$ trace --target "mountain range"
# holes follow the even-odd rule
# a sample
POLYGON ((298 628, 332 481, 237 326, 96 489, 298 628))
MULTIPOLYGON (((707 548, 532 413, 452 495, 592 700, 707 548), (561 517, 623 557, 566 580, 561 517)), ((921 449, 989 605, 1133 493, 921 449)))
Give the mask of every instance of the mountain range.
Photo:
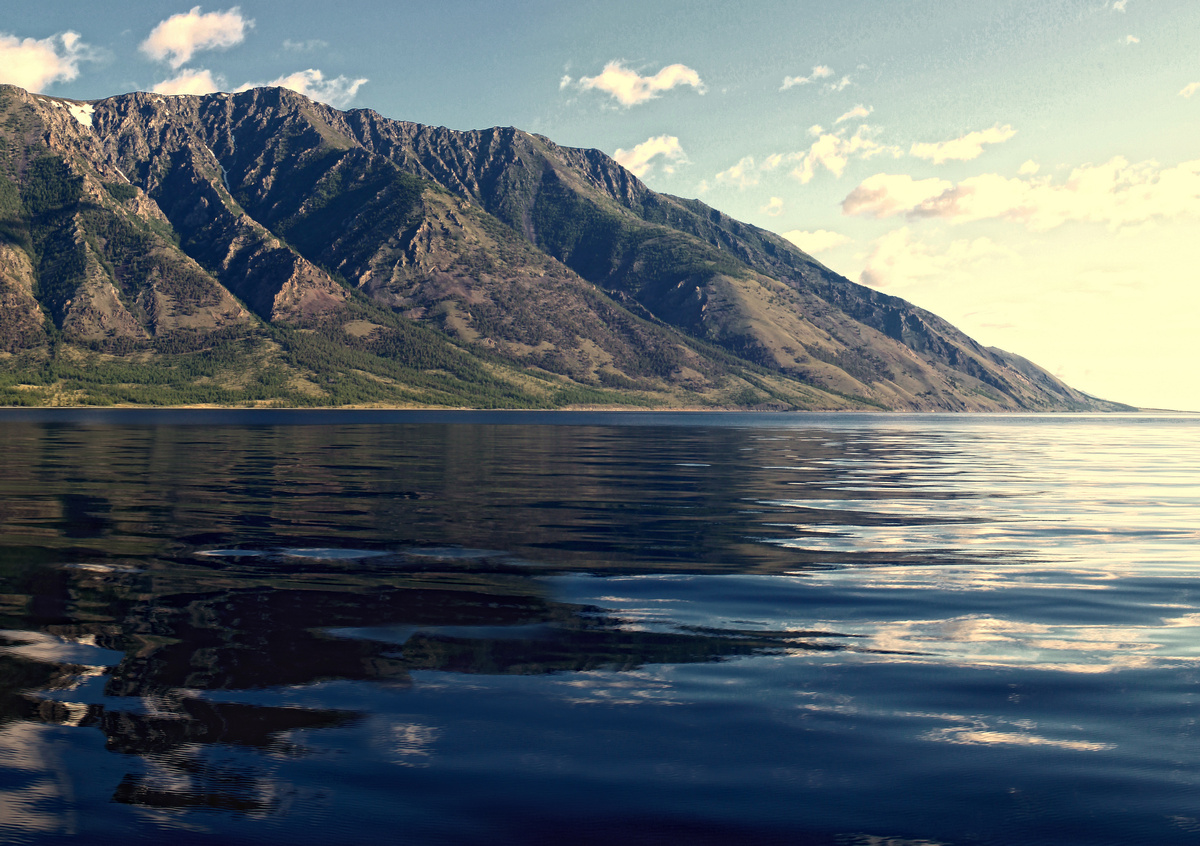
POLYGON ((368 109, 340 111, 280 87, 191 97, 136 93, 81 103, 0 85, 0 405, 175 404, 330 406, 564 407, 601 406, 846 410, 1111 410, 1127 407, 1088 396, 1017 355, 981 345, 932 313, 842 277, 776 234, 738 221, 701 202, 654 192, 602 151, 562 147, 545 137, 506 127, 464 132, 388 119, 368 109))

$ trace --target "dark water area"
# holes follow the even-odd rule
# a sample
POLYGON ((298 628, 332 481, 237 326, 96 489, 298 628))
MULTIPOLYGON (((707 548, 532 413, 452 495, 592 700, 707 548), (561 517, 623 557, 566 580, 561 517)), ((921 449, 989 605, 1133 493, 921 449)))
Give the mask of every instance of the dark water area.
POLYGON ((1185 416, 1004 416, 134 411, 0 411, 0 842, 548 844, 1193 844, 1200 841, 1200 418, 1185 416))

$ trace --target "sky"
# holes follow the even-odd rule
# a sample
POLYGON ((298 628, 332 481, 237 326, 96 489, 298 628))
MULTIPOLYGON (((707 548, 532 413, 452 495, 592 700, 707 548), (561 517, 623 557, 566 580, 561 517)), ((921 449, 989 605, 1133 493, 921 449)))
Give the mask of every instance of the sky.
POLYGON ((196 6, 144 1, 44 2, 7 5, 0 19, 0 81, 56 96, 88 101, 139 89, 182 94, 281 84, 340 108, 371 108, 387 117, 461 129, 513 126, 544 135, 562 145, 603 149, 658 191, 702 200, 734 217, 784 235, 843 276, 932 310, 981 342, 1025 356, 1084 392, 1137 406, 1200 411, 1200 2, 1193 0, 941 0, 756 0, 648 0, 578 3, 563 0, 311 1, 196 6))

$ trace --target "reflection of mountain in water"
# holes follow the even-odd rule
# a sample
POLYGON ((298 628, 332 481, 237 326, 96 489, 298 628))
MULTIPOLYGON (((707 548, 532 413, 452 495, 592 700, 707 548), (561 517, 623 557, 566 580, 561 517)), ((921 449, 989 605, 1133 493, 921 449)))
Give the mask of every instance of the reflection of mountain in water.
MULTIPOLYGON (((6 430, 13 460, 0 481, 0 566, 26 567, 37 557, 55 562, 58 555, 119 566, 192 548, 314 546, 380 549, 458 547, 498 550, 560 570, 615 571, 785 572, 802 566, 850 563, 927 563, 932 544, 938 561, 988 558, 988 551, 942 539, 900 550, 837 542, 841 531, 964 524, 972 517, 962 506, 977 495, 953 485, 965 468, 937 461, 943 447, 936 433, 859 433, 843 442, 824 430, 793 429, 785 439, 753 430, 534 426, 363 425, 331 430, 324 426, 106 429, 18 426, 6 430)), ((27 591, 48 605, 43 620, 55 623, 54 590, 27 591)))
POLYGON ((349 576, 333 564, 303 573, 241 574, 255 586, 217 588, 212 582, 235 583, 239 574, 227 567, 216 574, 200 570, 191 584, 178 585, 178 578, 158 580, 144 572, 102 572, 78 568, 65 570, 67 594, 103 623, 49 626, 65 645, 90 644, 125 654, 107 673, 100 702, 77 704, 79 680, 99 673, 69 662, 55 663, 44 648, 39 660, 24 656, 18 647, 0 658, 0 720, 20 719, 96 728, 104 733, 110 751, 139 756, 153 763, 152 773, 129 773, 116 792, 115 800, 159 807, 207 807, 248 811, 265 808, 253 773, 203 760, 197 745, 218 744, 272 751, 294 751, 285 737, 293 730, 333 727, 357 719, 355 712, 212 701, 205 693, 305 685, 329 679, 407 684, 415 671, 479 674, 539 674, 600 669, 629 670, 649 664, 701 662, 781 650, 843 648, 836 633, 701 629, 638 630, 591 607, 556 602, 544 596, 544 585, 533 576, 487 571, 488 562, 468 558, 466 569, 402 575, 387 571, 349 576), (191 589, 153 595, 160 584, 191 589), (336 590, 316 586, 320 581, 336 583, 336 590), (310 585, 288 584, 304 578, 310 585))
POLYGON ((877 551, 848 544, 862 529, 966 524, 970 511, 945 512, 958 492, 912 482, 909 467, 938 454, 937 436, 916 434, 898 440, 867 432, 835 441, 827 430, 794 430, 786 436, 740 430, 529 426, 167 427, 81 429, 48 425, 10 429, 11 461, 0 481, 0 626, 16 633, 0 652, 0 734, 15 725, 72 725, 102 731, 110 751, 130 756, 130 772, 115 790, 117 801, 162 808, 204 807, 256 813, 272 806, 263 756, 301 754, 293 732, 341 726, 370 716, 369 704, 358 711, 262 703, 260 694, 332 681, 409 685, 415 673, 534 675, 703 662, 782 651, 854 649, 844 632, 762 630, 777 624, 653 625, 585 604, 554 599, 543 576, 554 574, 777 573, 816 568, 930 561, 929 549, 877 551), (881 477, 869 493, 860 491, 867 470, 881 477), (889 498, 903 507, 875 507, 889 498), (856 509, 836 507, 851 496, 856 509))
MULTIPOLYGON (((289 575, 277 576, 278 585, 262 584, 249 588, 158 595, 133 606, 118 625, 50 627, 61 635, 77 638, 92 628, 98 645, 125 652, 123 660, 109 671, 104 693, 111 697, 159 696, 171 690, 235 690, 306 684, 329 679, 406 682, 410 673, 419 670, 493 674, 532 674, 599 669, 630 669, 648 664, 705 661, 784 648, 836 649, 827 640, 831 633, 708 629, 638 630, 593 608, 552 601, 535 577, 485 573, 424 573, 409 577, 358 577, 356 589, 327 590, 288 587, 289 575)), ((126 586, 131 592, 151 580, 132 575, 126 586)), ((26 678, 44 683, 46 676, 25 669, 26 678)), ((76 586, 86 591, 86 577, 76 586)))

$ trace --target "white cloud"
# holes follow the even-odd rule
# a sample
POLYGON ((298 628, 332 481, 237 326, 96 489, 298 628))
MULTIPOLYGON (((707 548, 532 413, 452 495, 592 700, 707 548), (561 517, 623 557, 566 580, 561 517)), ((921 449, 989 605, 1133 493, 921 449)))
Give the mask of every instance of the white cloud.
POLYGON ((957 272, 984 258, 1009 253, 986 237, 953 241, 944 252, 938 252, 923 242, 913 240, 911 232, 906 226, 887 234, 876 240, 860 277, 860 282, 873 288, 902 287, 907 284, 946 276, 957 272))
POLYGON ((780 216, 784 210, 784 201, 779 197, 772 196, 767 203, 758 210, 762 213, 774 217, 780 216))
POLYGON ((152 92, 169 95, 202 95, 220 91, 224 84, 223 80, 218 81, 209 70, 184 70, 174 77, 154 85, 152 92))
POLYGON ((254 21, 244 18, 236 6, 224 12, 201 13, 201 6, 195 6, 188 12, 174 15, 158 24, 141 45, 141 50, 153 59, 168 62, 172 68, 177 69, 189 61, 197 51, 234 46, 245 39, 246 30, 254 26, 254 21))
POLYGON ((853 84, 849 75, 842 77, 839 81, 827 84, 826 88, 830 91, 841 91, 853 84))
POLYGON ((806 253, 813 254, 829 250, 849 242, 853 239, 840 233, 824 230, 808 231, 793 230, 782 233, 782 237, 794 244, 806 253))
POLYGON ((873 111, 873 107, 864 107, 861 103, 842 115, 835 120, 835 125, 850 120, 857 118, 867 118, 873 111))
POLYGON ((687 162, 686 156, 676 136, 661 135, 649 139, 637 145, 632 150, 616 149, 614 159, 624 167, 640 178, 646 175, 655 165, 655 159, 661 157, 666 163, 661 166, 665 173, 673 173, 676 165, 687 162))
POLYGON ((1126 8, 1128 0, 1114 0, 1108 5, 1113 11, 1122 13, 1126 12, 1126 8))
POLYGON ((1032 160, 1028 160, 1019 167, 1018 174, 1031 176, 1037 173, 1041 169, 1038 163, 1032 160))
POLYGON ((785 77, 779 90, 784 91, 796 86, 810 84, 817 80, 832 76, 834 72, 830 67, 822 65, 818 65, 813 67, 811 75, 806 77, 796 76, 789 76, 785 77))
POLYGON ((1129 34, 1123 39, 1123 43, 1129 45, 1136 44, 1140 43, 1140 38, 1131 34, 1129 34))
POLYGON ((953 188, 953 183, 936 178, 916 180, 907 175, 895 175, 879 173, 865 180, 842 201, 843 214, 883 218, 902 213, 907 213, 953 188))
POLYGON ((344 76, 326 79, 320 70, 311 68, 283 76, 269 82, 257 83, 246 83, 236 88, 238 92, 259 87, 284 87, 315 100, 340 108, 350 103, 356 95, 359 88, 369 80, 365 78, 351 79, 344 76))
POLYGON ((572 84, 573 80, 571 76, 565 73, 560 79, 559 85, 559 89, 561 90, 565 89, 572 84))
POLYGON ((805 153, 797 154, 800 162, 791 173, 805 185, 812 180, 819 165, 823 166, 836 176, 840 177, 848 162, 848 154, 845 149, 844 138, 827 133, 820 136, 805 153))
POLYGON ((1133 165, 1120 156, 1100 165, 1087 164, 1072 171, 1065 181, 1057 184, 1049 177, 1008 178, 994 173, 968 178, 933 195, 931 180, 913 181, 910 177, 879 174, 865 181, 843 201, 843 213, 881 217, 904 213, 913 218, 938 218, 958 223, 997 218, 1022 223, 1034 231, 1046 231, 1070 222, 1102 223, 1115 230, 1165 219, 1200 217, 1200 159, 1165 168, 1152 161, 1133 165))
POLYGON ((30 38, 22 39, 0 32, 0 80, 34 92, 39 92, 56 82, 73 80, 79 75, 78 64, 92 57, 92 49, 82 42, 79 34, 72 31, 66 31, 41 40, 30 38))
POLYGON ((715 178, 718 183, 744 189, 758 184, 759 180, 755 167, 755 161, 753 156, 745 156, 738 163, 717 174, 715 178))
POLYGON ((1191 98, 1200 88, 1200 81, 1190 83, 1180 90, 1179 95, 1185 98, 1191 98))
POLYGON ((851 158, 868 159, 881 154, 902 155, 898 148, 882 145, 868 136, 870 127, 864 124, 859 126, 853 135, 848 137, 842 132, 821 134, 808 150, 791 154, 788 159, 800 162, 790 173, 806 185, 814 177, 818 167, 823 167, 837 177, 841 176, 851 158))
POLYGON ((609 61, 599 76, 581 78, 578 85, 585 90, 594 89, 606 92, 624 106, 629 107, 657 98, 660 93, 681 85, 692 86, 702 95, 707 89, 696 71, 682 64, 671 64, 652 76, 642 76, 632 69, 625 67, 621 60, 609 61))
POLYGON ((943 142, 929 143, 914 143, 909 151, 912 156, 932 161, 936 165, 950 160, 964 161, 976 158, 982 154, 984 145, 1002 143, 1010 139, 1017 133, 1009 124, 1002 126, 998 123, 989 129, 971 132, 958 138, 943 142))
POLYGON ((283 42, 283 47, 288 50, 299 52, 322 49, 329 47, 329 43, 321 39, 310 39, 303 41, 294 41, 286 38, 283 42))

